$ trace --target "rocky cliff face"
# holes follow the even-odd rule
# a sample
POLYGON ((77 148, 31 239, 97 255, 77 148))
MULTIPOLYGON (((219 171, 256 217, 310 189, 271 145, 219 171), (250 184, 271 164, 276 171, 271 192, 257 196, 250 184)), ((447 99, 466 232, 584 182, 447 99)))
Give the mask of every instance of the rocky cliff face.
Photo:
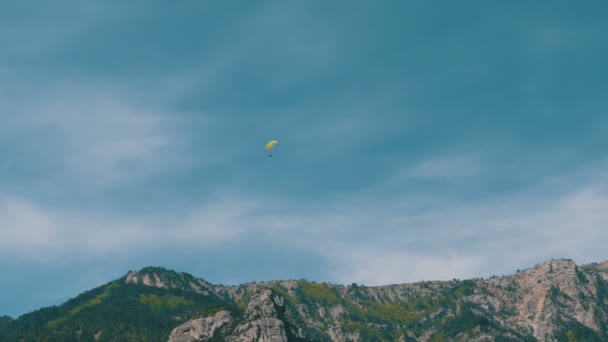
POLYGON ((0 316, 0 342, 59 340, 116 341, 120 340, 185 342, 202 341, 255 342, 318 341, 350 342, 390 341, 608 341, 608 263, 597 263, 580 266, 569 260, 551 260, 512 275, 479 279, 425 282, 371 287, 354 284, 346 286, 295 280, 254 283, 231 286, 214 285, 188 274, 152 267, 130 272, 122 278, 82 294, 57 307, 44 308, 15 319, 0 316))
POLYGON ((168 341, 173 342, 190 342, 198 340, 210 340, 216 335, 226 335, 227 329, 234 321, 229 312, 224 310, 223 310, 216 313, 215 315, 207 317, 194 319, 187 322, 179 326, 172 331, 168 341))
POLYGON ((576 331, 581 331, 580 335, 594 335, 605 336, 608 322, 605 286, 608 278, 607 273, 590 271, 579 268, 574 262, 565 260, 553 260, 538 265, 531 269, 518 273, 513 276, 493 279, 480 283, 480 288, 487 294, 479 297, 479 302, 500 309, 497 316, 503 326, 511 326, 536 338, 541 341, 551 341, 559 337, 563 333, 572 335, 576 331))
POLYGON ((208 290, 238 305, 242 310, 233 313, 219 312, 212 316, 198 318, 177 327, 171 334, 169 341, 210 341, 214 340, 279 342, 284 341, 544 341, 608 341, 608 273, 604 264, 593 264, 581 267, 569 260, 550 260, 527 270, 508 276, 460 281, 430 282, 373 287, 353 285, 346 286, 297 281, 272 282, 231 287, 209 285, 208 290))

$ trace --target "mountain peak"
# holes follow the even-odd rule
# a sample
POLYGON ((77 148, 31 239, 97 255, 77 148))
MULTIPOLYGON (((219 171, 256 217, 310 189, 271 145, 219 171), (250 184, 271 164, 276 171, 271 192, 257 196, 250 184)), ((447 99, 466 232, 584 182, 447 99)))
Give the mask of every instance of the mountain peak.
POLYGON ((191 275, 157 267, 146 267, 136 271, 129 271, 123 278, 82 294, 58 307, 42 309, 13 320, 8 317, 0 317, 0 342, 23 340, 45 340, 51 336, 63 340, 120 340, 129 337, 139 340, 184 342, 221 340, 233 342, 246 340, 301 341, 435 341, 485 341, 489 340, 518 341, 608 341, 608 262, 578 266, 570 259, 551 259, 512 275, 464 280, 437 281, 369 287, 354 284, 347 286, 296 280, 250 283, 233 286, 213 285, 191 275))
POLYGON ((175 271, 166 269, 161 267, 157 267, 147 266, 138 271, 133 270, 128 272, 123 281, 127 284, 139 284, 151 287, 167 289, 173 289, 192 290, 198 293, 207 295, 213 292, 213 285, 201 279, 184 272, 179 273, 175 271))
POLYGON ((537 264, 533 267, 522 272, 524 274, 538 274, 543 276, 547 276, 551 277, 550 274, 557 274, 568 273, 566 274, 574 273, 577 269, 577 265, 573 260, 569 259, 551 259, 544 262, 537 264))

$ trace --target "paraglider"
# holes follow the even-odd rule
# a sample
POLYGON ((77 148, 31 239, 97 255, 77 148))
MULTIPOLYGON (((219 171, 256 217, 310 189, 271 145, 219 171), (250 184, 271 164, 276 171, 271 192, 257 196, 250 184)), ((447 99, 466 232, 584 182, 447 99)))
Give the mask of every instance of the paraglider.
MULTIPOLYGON (((268 142, 265 148, 265 149, 268 153, 272 147, 278 144, 279 143, 275 140, 271 140, 273 141, 268 142)), ((272 157, 272 154, 269 154, 269 157, 272 157)))

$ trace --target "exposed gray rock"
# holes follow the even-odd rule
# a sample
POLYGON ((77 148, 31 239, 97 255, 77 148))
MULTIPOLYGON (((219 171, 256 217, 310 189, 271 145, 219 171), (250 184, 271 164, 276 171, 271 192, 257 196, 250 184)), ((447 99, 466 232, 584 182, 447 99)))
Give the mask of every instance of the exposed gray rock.
POLYGON ((260 342, 288 342, 285 324, 280 318, 283 313, 284 300, 280 297, 276 295, 270 290, 266 289, 254 296, 251 300, 245 312, 245 316, 244 321, 237 326, 231 336, 227 341, 260 342))
POLYGON ((574 337, 580 340, 593 335, 595 340, 608 338, 608 275, 606 263, 592 264, 579 267, 571 260, 550 260, 513 275, 480 279, 424 282, 371 287, 354 284, 350 286, 313 283, 293 280, 243 284, 236 286, 212 285, 202 280, 182 275, 166 278, 158 277, 153 273, 130 272, 125 281, 160 288, 178 288, 222 299, 234 306, 235 312, 221 311, 211 317, 198 318, 181 325, 172 331, 169 342, 220 340, 232 342, 332 341, 337 342, 377 340, 414 341, 422 342, 443 338, 448 341, 493 341, 499 336, 505 339, 546 341, 567 340, 574 337), (458 326, 446 329, 446 323, 456 321, 465 330, 459 330, 458 326))
POLYGON ((214 336, 214 334, 217 330, 225 327, 233 321, 228 311, 219 311, 214 316, 195 319, 187 322, 179 326, 172 331, 169 337, 169 342, 179 342, 206 341, 214 336))
MULTIPOLYGON (((492 341, 498 336, 515 340, 533 338, 539 341, 553 341, 565 335, 564 325, 579 324, 604 337, 608 320, 606 306, 598 307, 598 281, 607 280, 604 264, 595 264, 580 270, 572 260, 551 260, 513 275, 486 279, 477 278, 466 281, 426 282, 373 287, 314 284, 317 288, 335 294, 344 300, 331 305, 318 301, 294 302, 288 309, 285 305, 288 296, 295 298, 302 291, 297 281, 274 282, 243 285, 237 288, 224 287, 224 292, 237 301, 250 297, 243 319, 225 341, 251 341, 275 342, 287 341, 289 335, 294 339, 336 341, 364 341, 370 333, 380 334, 395 331, 393 339, 404 341, 429 341, 442 330, 439 323, 465 315, 479 324, 451 337, 457 340, 478 341, 492 341), (419 325, 428 326, 425 330, 412 330, 416 326, 394 325, 400 320, 397 308, 415 302, 420 298, 452 298, 453 304, 448 306, 424 309, 419 325), (387 317, 393 317, 393 323, 358 322, 354 324, 351 320, 353 309, 368 313, 370 302, 387 317), (267 287, 282 288, 284 292, 279 295, 267 287)), ((416 315, 416 308, 410 308, 411 315, 416 315)))

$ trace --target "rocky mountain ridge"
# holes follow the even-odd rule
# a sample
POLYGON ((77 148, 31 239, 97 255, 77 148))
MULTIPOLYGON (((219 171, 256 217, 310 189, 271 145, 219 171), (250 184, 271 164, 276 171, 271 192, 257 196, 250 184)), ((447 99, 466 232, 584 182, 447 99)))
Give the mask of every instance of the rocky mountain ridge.
MULTIPOLYGON (((608 313, 605 306, 608 302, 603 293, 608 276, 608 263, 596 263, 578 267, 572 260, 550 260, 513 275, 463 281, 433 282, 366 287, 354 284, 349 286, 325 284, 315 285, 334 291, 336 303, 317 301, 313 306, 297 302, 299 283, 294 280, 246 284, 238 286, 214 286, 205 282, 205 289, 223 298, 237 302, 247 294, 257 294, 249 300, 255 306, 248 311, 268 314, 265 321, 250 321, 234 329, 232 335, 224 336, 227 340, 244 341, 286 341, 296 339, 310 340, 311 331, 301 327, 291 332, 292 338, 288 339, 288 334, 277 313, 281 310, 287 310, 292 317, 318 333, 319 340, 338 341, 364 341, 361 331, 345 332, 345 328, 352 324, 346 317, 353 312, 338 299, 351 299, 358 309, 353 311, 370 309, 362 302, 381 303, 378 311, 390 311, 406 304, 418 301, 422 298, 438 298, 456 288, 462 296, 444 307, 408 311, 413 320, 424 312, 426 317, 420 319, 419 325, 428 325, 428 330, 407 329, 407 324, 402 325, 402 335, 386 336, 385 340, 420 341, 449 339, 472 340, 493 340, 497 339, 552 341, 564 336, 566 340, 576 339, 577 331, 581 338, 601 340, 606 336, 608 313), (442 334, 442 323, 463 314, 463 309, 479 323, 466 333, 466 325, 455 336, 449 328, 449 334, 442 334), (293 299, 293 308, 286 308, 284 301, 293 299), (263 305, 267 310, 259 310, 263 305), (250 331, 260 331, 257 335, 250 331)), ((214 326, 217 322, 226 327, 233 323, 229 312, 221 312, 217 318, 209 317, 188 322, 172 331, 169 341, 193 341, 211 339, 216 330, 201 330, 201 326, 214 326)), ((366 330, 371 330, 370 338, 383 340, 376 328, 386 329, 380 325, 368 322, 366 330)), ((406 317, 406 311, 395 316, 406 317)))
POLYGON ((78 340, 104 341, 119 340, 144 340, 180 342, 201 341, 256 341, 271 342, 294 341, 590 341, 608 341, 608 262, 578 266, 571 260, 548 260, 514 275, 466 280, 436 281, 368 287, 356 284, 342 285, 293 280, 250 283, 233 286, 215 285, 186 273, 179 273, 156 267, 148 267, 138 271, 131 271, 124 277, 82 295, 51 311, 46 309, 23 316, 16 320, 0 320, 0 341, 25 341, 52 336, 76 336, 78 340), (116 309, 114 303, 122 303, 122 321, 105 325, 98 322, 109 308, 116 309), (88 317, 97 317, 93 323, 88 317))

